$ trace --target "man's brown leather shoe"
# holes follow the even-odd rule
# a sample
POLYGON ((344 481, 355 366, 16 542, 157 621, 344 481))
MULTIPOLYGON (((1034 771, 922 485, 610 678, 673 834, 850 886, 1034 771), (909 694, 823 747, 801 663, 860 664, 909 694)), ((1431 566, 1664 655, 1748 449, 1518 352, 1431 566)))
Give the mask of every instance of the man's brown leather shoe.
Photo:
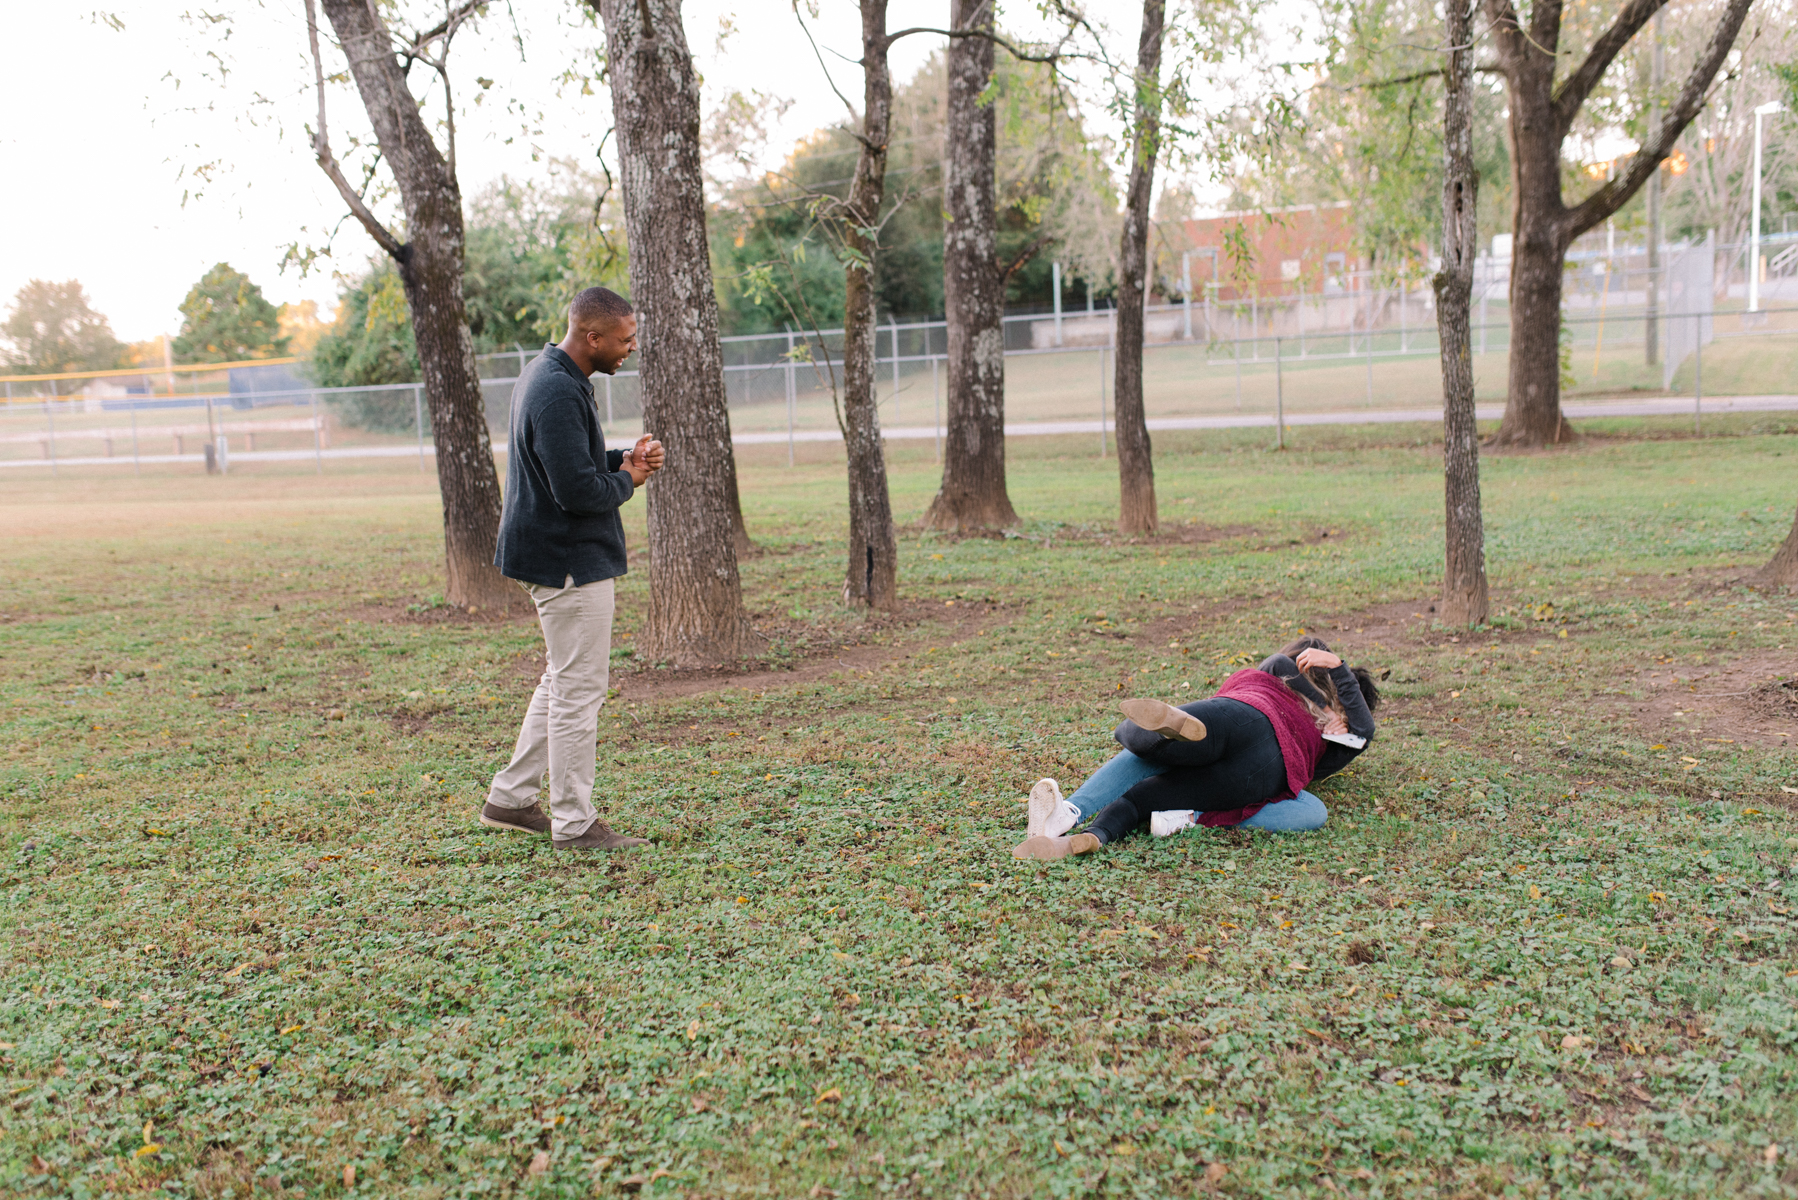
POLYGON ((573 839, 552 838, 554 849, 562 851, 583 850, 617 850, 649 844, 647 839, 624 836, 615 832, 603 821, 596 820, 585 832, 573 839))
POLYGON ((480 823, 490 827, 513 831, 540 834, 548 833, 551 828, 550 818, 542 809, 540 804, 534 803, 529 807, 521 809, 505 808, 487 801, 479 814, 480 823))

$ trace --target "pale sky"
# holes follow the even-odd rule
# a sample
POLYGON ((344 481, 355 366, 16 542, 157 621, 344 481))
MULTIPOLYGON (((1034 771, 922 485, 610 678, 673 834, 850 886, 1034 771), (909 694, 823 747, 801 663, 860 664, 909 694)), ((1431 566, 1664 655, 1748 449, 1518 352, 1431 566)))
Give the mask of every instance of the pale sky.
MULTIPOLYGON (((312 299, 328 314, 337 296, 329 265, 305 278, 279 264, 294 240, 318 242, 344 215, 341 201, 313 160, 304 128, 316 114, 302 0, 219 0, 232 22, 211 24, 184 19, 185 6, 164 0, 119 0, 105 9, 123 21, 122 32, 96 20, 86 6, 17 5, 8 14, 13 57, 0 77, 0 176, 7 184, 0 196, 0 307, 29 279, 79 279, 121 340, 139 340, 179 329, 179 300, 208 267, 224 260, 250 275, 274 303, 312 299), (214 55, 229 69, 221 87, 214 55)), ((611 121, 604 87, 582 97, 576 85, 559 98, 557 77, 604 41, 572 1, 514 0, 516 32, 503 4, 455 41, 450 62, 457 91, 459 172, 465 197, 501 175, 540 176, 548 156, 589 158, 611 121), (479 106, 473 105, 477 76, 495 80, 479 106)), ((799 137, 844 114, 785 0, 686 0, 686 29, 711 102, 732 89, 759 90, 794 101, 771 144, 776 158, 799 137), (718 49, 721 21, 735 28, 718 49)), ((840 90, 859 98, 860 69, 828 53, 832 48, 853 59, 859 53, 859 20, 852 0, 820 0, 814 31, 840 90)), ((367 127, 352 91, 332 89, 329 116, 334 150, 343 158, 349 134, 367 127)), ((946 25, 947 1, 893 0, 889 28, 946 25)), ((920 35, 897 43, 890 59, 898 81, 912 75, 942 40, 920 35)), ((336 236, 334 262, 355 272, 375 246, 352 220, 336 236)), ((1014 2, 1002 20, 1029 21, 1035 5, 1014 2)), ((427 105, 428 120, 442 116, 441 92, 427 105)))

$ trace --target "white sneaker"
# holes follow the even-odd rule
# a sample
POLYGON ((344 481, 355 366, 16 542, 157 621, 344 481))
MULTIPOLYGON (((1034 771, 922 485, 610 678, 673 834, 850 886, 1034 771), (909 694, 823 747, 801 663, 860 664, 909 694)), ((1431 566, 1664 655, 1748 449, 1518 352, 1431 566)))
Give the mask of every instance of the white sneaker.
MULTIPOLYGON (((1027 838, 1042 836, 1059 836, 1059 834, 1045 834, 1045 828, 1065 802, 1056 779, 1044 778, 1037 781, 1031 790, 1027 806, 1027 838)), ((1058 832, 1066 832, 1065 828, 1058 832)))
POLYGON ((1194 810, 1166 810, 1151 813, 1150 831, 1153 837, 1167 837, 1196 826, 1195 814, 1194 810))
POLYGON ((1044 826, 1044 835, 1052 838, 1064 836, 1082 821, 1080 809, 1070 801, 1062 799, 1044 826))

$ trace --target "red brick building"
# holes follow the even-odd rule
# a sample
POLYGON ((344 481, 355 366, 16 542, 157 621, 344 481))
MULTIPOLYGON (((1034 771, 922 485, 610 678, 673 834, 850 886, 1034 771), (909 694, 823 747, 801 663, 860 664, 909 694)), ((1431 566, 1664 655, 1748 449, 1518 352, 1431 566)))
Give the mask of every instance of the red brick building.
POLYGON ((1181 250, 1190 251, 1194 296, 1204 295, 1209 284, 1217 283, 1216 297, 1223 301, 1256 294, 1269 297, 1324 290, 1333 279, 1337 287, 1348 288, 1347 273, 1361 266, 1352 244, 1355 233, 1349 201, 1334 204, 1226 213, 1215 217, 1191 219, 1181 223, 1186 245, 1171 247, 1177 260, 1181 250))

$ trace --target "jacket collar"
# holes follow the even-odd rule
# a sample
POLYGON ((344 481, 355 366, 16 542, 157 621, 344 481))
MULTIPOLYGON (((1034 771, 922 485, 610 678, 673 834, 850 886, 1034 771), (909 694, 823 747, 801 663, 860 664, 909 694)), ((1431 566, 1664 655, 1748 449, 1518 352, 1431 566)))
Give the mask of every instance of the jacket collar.
POLYGON ((575 380, 590 397, 593 391, 591 382, 580 370, 569 355, 554 343, 545 343, 544 355, 575 380))

